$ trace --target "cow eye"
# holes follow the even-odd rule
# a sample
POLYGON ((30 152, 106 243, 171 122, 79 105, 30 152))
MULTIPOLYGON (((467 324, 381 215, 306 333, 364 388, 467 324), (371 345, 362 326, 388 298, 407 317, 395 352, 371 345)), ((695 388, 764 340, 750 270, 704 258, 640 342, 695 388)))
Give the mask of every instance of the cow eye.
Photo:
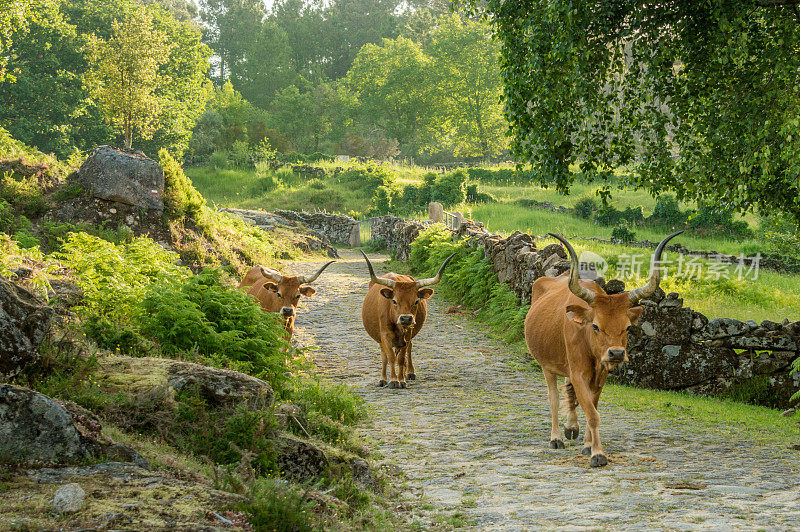
POLYGON ((397 302, 396 300, 392 300, 392 302, 395 306, 399 304, 397 302))
POLYGON ((599 330, 600 330, 598 325, 593 323, 592 326, 594 330, 594 331, 599 332, 599 330))
POLYGON ((278 291, 277 296, 280 297, 278 298, 283 297, 281 293, 279 292, 278 291))
POLYGON ((301 296, 299 294, 295 296, 296 297, 294 298, 299 300, 301 296))

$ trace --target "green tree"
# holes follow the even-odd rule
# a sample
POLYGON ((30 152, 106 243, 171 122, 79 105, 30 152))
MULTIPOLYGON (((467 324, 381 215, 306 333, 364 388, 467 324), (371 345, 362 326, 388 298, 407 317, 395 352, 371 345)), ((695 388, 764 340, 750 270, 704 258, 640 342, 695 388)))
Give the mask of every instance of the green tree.
POLYGON ((308 153, 321 151, 324 143, 335 126, 337 119, 341 119, 341 115, 337 112, 344 104, 337 89, 332 84, 318 83, 306 92, 301 92, 298 87, 293 85, 278 93, 270 106, 270 122, 271 126, 283 132, 293 144, 296 151, 308 153))
POLYGON ((466 0, 459 2, 486 13, 494 25, 501 42, 505 103, 513 139, 512 148, 518 160, 531 162, 540 180, 566 192, 575 176, 568 171, 570 163, 579 162, 586 175, 608 175, 609 168, 630 163, 637 165, 636 183, 654 192, 674 190, 680 199, 708 200, 721 208, 740 211, 777 209, 789 214, 800 224, 800 94, 800 31, 795 0, 762 0, 693 2, 689 0, 663 3, 605 0, 588 3, 542 0, 466 0))
POLYGON ((430 44, 425 48, 433 61, 433 69, 437 87, 442 91, 442 97, 447 104, 447 114, 453 130, 450 136, 451 148, 455 156, 480 156, 485 158, 498 156, 509 145, 504 134, 508 126, 504 118, 500 101, 502 90, 499 61, 499 44, 491 38, 490 28, 485 24, 463 19, 456 14, 440 18, 437 26, 430 36, 430 44))
POLYGON ((10 132, 13 137, 46 153, 53 153, 60 158, 67 158, 77 149, 86 150, 112 137, 112 131, 104 122, 102 115, 87 95, 81 81, 82 74, 86 71, 87 65, 82 49, 87 40, 56 10, 33 11, 26 31, 12 34, 8 64, 15 77, 0 81, 0 124, 10 132))
POLYGON ((56 2, 52 0, 1 0, 0 5, 0 82, 9 75, 6 69, 8 59, 11 54, 11 46, 14 39, 18 39, 26 34, 30 23, 35 22, 40 14, 47 13, 51 14, 56 11, 56 2))
POLYGON ((250 48, 250 40, 260 34, 262 21, 266 15, 266 9, 262 0, 200 0, 200 17, 205 27, 203 38, 204 42, 212 48, 216 57, 216 72, 215 81, 218 86, 222 86, 239 64, 247 60, 247 53, 250 48))
POLYGON ((161 112, 161 106, 155 92, 167 81, 159 73, 159 69, 165 63, 174 44, 169 42, 165 32, 155 27, 152 15, 146 10, 137 10, 129 13, 122 22, 112 21, 112 36, 107 40, 97 37, 91 38, 89 50, 90 68, 85 77, 92 96, 96 98, 107 120, 116 127, 122 127, 125 148, 131 148, 135 130, 144 138, 151 137, 156 127, 155 123, 161 112))
POLYGON ((357 96, 360 102, 359 119, 385 131, 388 137, 399 140, 403 152, 412 155, 420 153, 433 136, 444 124, 445 118, 441 112, 442 107, 439 94, 432 81, 431 60, 421 49, 419 45, 403 37, 395 39, 384 39, 380 45, 367 44, 360 50, 347 77, 346 84, 357 96))
POLYGON ((285 31, 273 22, 265 21, 258 26, 255 33, 247 38, 243 51, 242 60, 230 65, 230 80, 248 101, 260 107, 266 107, 277 92, 290 84, 296 76, 295 70, 292 64, 288 39, 285 31))

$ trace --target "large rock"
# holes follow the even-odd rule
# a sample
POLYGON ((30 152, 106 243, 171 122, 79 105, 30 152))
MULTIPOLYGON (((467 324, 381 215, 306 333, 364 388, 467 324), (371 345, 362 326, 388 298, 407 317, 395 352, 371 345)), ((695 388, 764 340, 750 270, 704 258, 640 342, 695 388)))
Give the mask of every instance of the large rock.
POLYGON ((67 409, 52 399, 32 390, 10 385, 1 385, 0 390, 0 456, 15 462, 39 462, 70 463, 88 458, 92 455, 67 409))
POLYGON ((30 389, 9 385, 0 385, 0 456, 5 460, 17 463, 45 463, 66 464, 80 462, 90 458, 107 458, 135 463, 146 468, 148 463, 137 453, 124 445, 114 443, 101 433, 102 428, 97 418, 88 411, 73 403, 58 401, 30 389))
POLYGON ((37 362, 39 358, 38 348, 50 330, 54 314, 54 310, 40 302, 33 294, 0 276, 0 373, 9 377, 17 375, 27 367, 37 362))
POLYGON ((643 351, 631 350, 629 354, 630 361, 622 365, 614 371, 617 382, 650 388, 666 390, 676 390, 685 389, 707 382, 734 380, 739 363, 736 353, 730 349, 688 344, 690 345, 663 345, 660 350, 651 348, 643 351))
POLYGON ((309 481, 319 478, 327 469, 329 462, 324 452, 316 446, 308 442, 287 434, 281 434, 275 440, 275 446, 277 454, 277 461, 282 474, 300 481, 309 481))
POLYGON ((95 197, 149 209, 163 210, 164 172, 159 164, 142 153, 134 150, 124 150, 105 145, 95 148, 77 172, 79 183, 95 197))
POLYGON ((96 380, 106 393, 125 393, 145 399, 149 397, 158 402, 156 407, 167 409, 172 407, 175 394, 185 391, 196 392, 205 399, 208 405, 213 408, 234 408, 241 405, 251 410, 267 408, 273 404, 274 394, 269 382, 235 371, 209 367, 187 362, 159 358, 114 356, 99 359, 96 380))

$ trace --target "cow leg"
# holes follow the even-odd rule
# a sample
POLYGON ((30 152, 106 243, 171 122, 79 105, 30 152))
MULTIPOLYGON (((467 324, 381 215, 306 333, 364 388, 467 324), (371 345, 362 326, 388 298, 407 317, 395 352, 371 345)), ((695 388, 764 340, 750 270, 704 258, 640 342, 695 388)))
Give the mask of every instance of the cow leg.
POLYGON ((412 350, 412 343, 410 338, 407 342, 406 351, 407 365, 408 369, 407 380, 415 380, 416 378, 415 371, 413 363, 411 354, 412 350))
MULTIPOLYGON (((396 359, 395 353, 393 347, 393 342, 389 339, 385 337, 382 337, 381 342, 381 347, 383 355, 387 360, 388 364, 390 367, 390 379, 388 385, 389 388, 395 389, 400 387, 397 376, 395 363, 396 359)), ((384 370, 384 378, 385 376, 385 368, 384 370)))
POLYGON ((567 420, 565 424, 565 437, 569 440, 576 440, 580 432, 580 427, 578 422, 576 408, 578 404, 574 390, 568 377, 565 384, 565 398, 567 402, 568 411, 567 414, 567 420))
POLYGON ((388 359, 381 345, 381 353, 382 365, 381 378, 378 384, 379 388, 380 387, 386 386, 387 382, 387 367, 388 359))
POLYGON ((400 388, 406 388, 406 352, 407 346, 397 349, 396 356, 397 356, 398 372, 398 379, 400 388))
POLYGON ((544 374, 548 388, 548 395, 551 412, 552 422, 550 444, 550 448, 557 449, 564 449, 564 443, 561 435, 561 431, 559 423, 559 395, 557 375, 548 371, 543 369, 544 374))
POLYGON ((587 449, 591 455, 590 467, 599 467, 607 465, 608 461, 601 444, 599 434, 599 414, 596 407, 599 392, 595 395, 584 380, 573 376, 571 379, 578 401, 586 416, 587 420, 587 433, 584 442, 584 448, 582 452, 587 455, 587 449))

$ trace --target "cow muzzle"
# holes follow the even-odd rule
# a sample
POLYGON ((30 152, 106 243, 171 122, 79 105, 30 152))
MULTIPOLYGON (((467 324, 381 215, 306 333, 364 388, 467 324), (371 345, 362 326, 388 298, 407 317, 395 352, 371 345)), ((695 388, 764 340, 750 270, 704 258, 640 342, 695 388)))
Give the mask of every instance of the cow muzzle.
POLYGON ((626 349, 620 348, 609 348, 607 353, 609 362, 617 364, 625 361, 627 357, 626 349))
POLYGON ((414 325, 415 321, 414 316, 409 314, 400 315, 397 323, 402 327, 409 327, 414 325))
POLYGON ((295 310, 294 312, 294 308, 290 307, 283 307, 281 310, 281 314, 284 318, 288 318, 294 316, 295 310))

